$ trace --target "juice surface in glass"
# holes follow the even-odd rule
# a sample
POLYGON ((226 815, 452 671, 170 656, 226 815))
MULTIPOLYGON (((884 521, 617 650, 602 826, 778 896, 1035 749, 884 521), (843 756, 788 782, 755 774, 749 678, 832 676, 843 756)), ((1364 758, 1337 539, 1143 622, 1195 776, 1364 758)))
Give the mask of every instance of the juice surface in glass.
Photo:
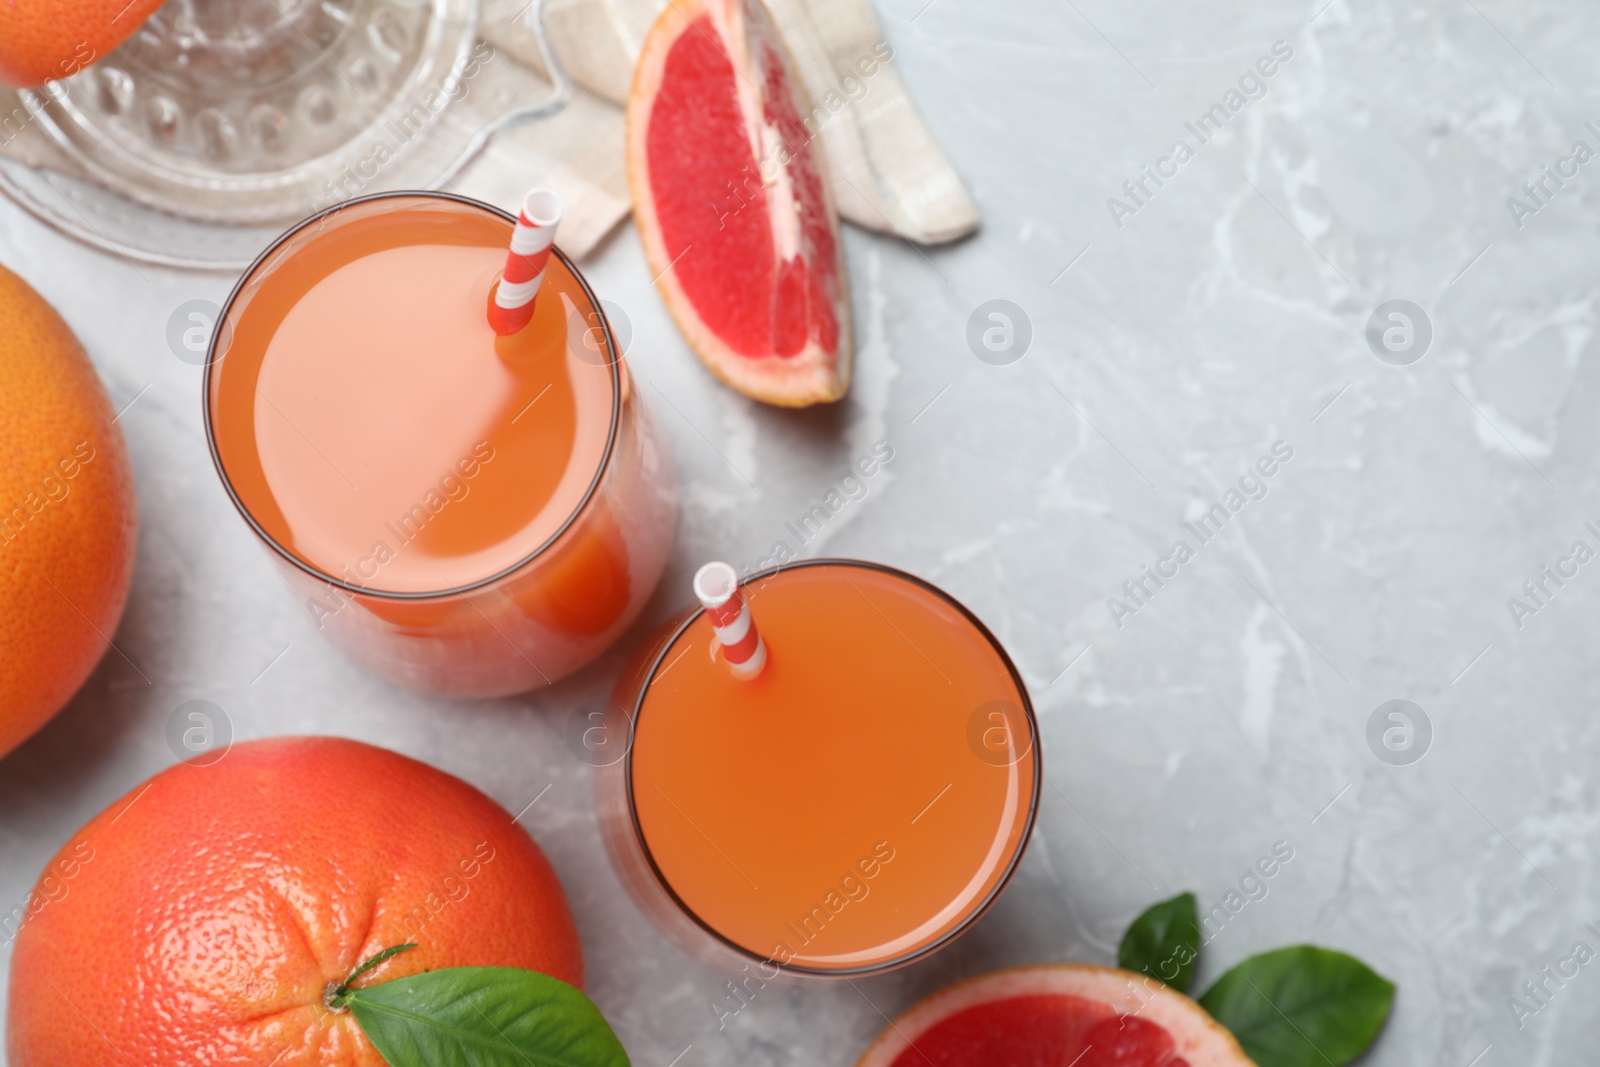
POLYGON ((660 885, 694 923, 743 954, 807 974, 852 974, 895 967, 933 949, 964 929, 995 898, 1019 860, 1033 821, 1038 785, 1036 731, 1026 692, 1004 652, 976 619, 935 588, 891 569, 846 560, 798 564, 751 580, 742 589, 768 649, 768 665, 754 681, 735 678, 716 650, 710 618, 698 612, 659 647, 636 701, 626 784, 639 848, 660 885))
POLYGON ((510 338, 496 338, 487 321, 488 302, 506 257, 512 220, 482 205, 443 196, 404 194, 359 201, 301 225, 252 269, 229 305, 208 370, 206 415, 220 472, 252 526, 299 573, 325 579, 311 608, 320 625, 333 619, 335 638, 369 665, 425 689, 464 695, 495 695, 554 680, 603 647, 637 610, 658 576, 670 534, 670 481, 588 287, 558 252, 549 261, 531 326, 510 338))

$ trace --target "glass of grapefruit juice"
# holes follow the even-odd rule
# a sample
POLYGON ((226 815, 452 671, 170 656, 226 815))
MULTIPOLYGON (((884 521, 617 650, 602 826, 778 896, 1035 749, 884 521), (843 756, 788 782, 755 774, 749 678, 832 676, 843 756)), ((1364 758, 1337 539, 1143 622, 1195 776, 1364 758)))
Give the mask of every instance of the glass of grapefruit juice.
POLYGON ((1035 818, 1041 774, 1035 720, 1025 687, 1003 648, 978 619, 947 594, 914 577, 879 564, 817 559, 756 573, 740 587, 767 653, 755 678, 739 677, 708 609, 698 607, 667 623, 621 678, 609 714, 627 745, 598 778, 602 830, 613 862, 641 909, 675 942, 705 962, 772 978, 780 972, 836 978, 883 972, 925 956, 968 929, 999 895, 1021 858, 1035 818))
POLYGON ((266 546, 321 630, 354 659, 382 676, 423 691, 458 697, 501 697, 552 682, 592 660, 631 623, 661 575, 675 522, 674 474, 594 293, 559 249, 552 249, 530 326, 510 337, 497 337, 487 315, 516 219, 488 205, 444 193, 392 193, 357 199, 317 214, 287 232, 244 274, 220 317, 205 368, 204 419, 215 465, 237 509, 266 546))

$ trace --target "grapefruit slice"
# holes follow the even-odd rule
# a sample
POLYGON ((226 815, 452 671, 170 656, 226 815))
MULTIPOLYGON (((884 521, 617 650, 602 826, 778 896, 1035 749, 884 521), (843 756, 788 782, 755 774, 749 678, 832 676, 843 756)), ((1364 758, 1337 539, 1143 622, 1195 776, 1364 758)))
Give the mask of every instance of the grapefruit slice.
POLYGON ((638 230, 658 288, 687 342, 713 373, 742 393, 769 404, 798 407, 840 399, 849 387, 852 359, 850 313, 843 245, 811 106, 775 25, 761 0, 675 0, 660 14, 642 48, 628 105, 628 168, 638 230))
POLYGON ((1001 971, 954 985, 920 1002, 891 1024, 859 1060, 857 1067, 1102 1067, 1254 1067, 1233 1036, 1194 1001, 1137 973, 1084 965, 1045 965, 1001 971))

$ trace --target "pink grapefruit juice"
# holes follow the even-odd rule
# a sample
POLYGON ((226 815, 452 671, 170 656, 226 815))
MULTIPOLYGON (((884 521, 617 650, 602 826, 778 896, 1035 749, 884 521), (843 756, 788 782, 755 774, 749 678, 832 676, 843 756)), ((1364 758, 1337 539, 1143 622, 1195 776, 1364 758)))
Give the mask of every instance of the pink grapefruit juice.
POLYGON ((977 620, 942 592, 907 575, 875 565, 844 560, 791 565, 755 578, 742 588, 768 651, 768 664, 753 681, 735 678, 717 650, 709 616, 698 610, 668 629, 621 684, 618 703, 632 718, 631 748, 606 787, 608 846, 645 909, 692 951, 714 961, 718 943, 746 959, 808 975, 849 975, 897 967, 938 947, 966 928, 996 898, 1020 858, 1036 812, 1039 770, 1035 726, 1025 689, 1003 650, 977 620))
POLYGON ((356 201, 300 225, 247 273, 224 315, 206 377, 207 422, 218 467, 241 512, 277 555, 318 625, 359 661, 399 682, 454 696, 499 696, 554 681, 596 655, 632 620, 660 574, 674 522, 671 474, 586 283, 561 255, 551 256, 531 326, 510 338, 496 338, 487 321, 488 300, 504 262, 513 220, 483 205, 444 196, 401 194, 356 201))

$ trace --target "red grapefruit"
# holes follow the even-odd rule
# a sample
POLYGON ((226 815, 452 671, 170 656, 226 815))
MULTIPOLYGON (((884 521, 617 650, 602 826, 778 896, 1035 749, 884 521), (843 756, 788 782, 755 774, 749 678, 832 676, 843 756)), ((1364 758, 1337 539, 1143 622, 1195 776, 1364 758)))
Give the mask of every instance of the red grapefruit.
POLYGON ((657 287, 690 346, 717 377, 748 396, 776 405, 798 407, 842 398, 849 385, 852 359, 850 314, 844 252, 811 106, 770 15, 760 0, 674 0, 654 23, 638 61, 628 107, 628 166, 638 228, 657 287))
POLYGON ((1001 971, 959 983, 922 1001, 897 1019, 863 1055, 856 1067, 1068 1067, 1253 1067, 1233 1036, 1193 1000, 1144 976, 1126 971, 1083 965, 1045 965, 1001 971))

